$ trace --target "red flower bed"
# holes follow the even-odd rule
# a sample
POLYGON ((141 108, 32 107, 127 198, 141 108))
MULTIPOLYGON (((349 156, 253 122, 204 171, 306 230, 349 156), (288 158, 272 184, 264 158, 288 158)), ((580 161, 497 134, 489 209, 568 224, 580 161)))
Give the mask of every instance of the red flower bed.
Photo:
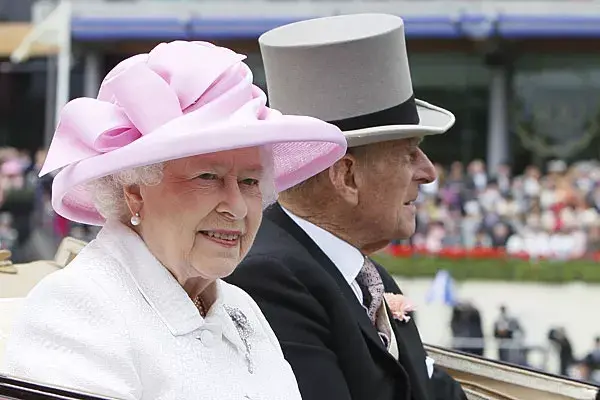
MULTIPOLYGON (((390 245, 387 250, 388 253, 396 257, 403 258, 408 258, 414 256, 433 256, 448 259, 470 259, 495 260, 508 258, 529 260, 530 256, 525 252, 509 255, 504 248, 477 248, 467 249, 460 247, 451 247, 445 248, 438 252, 430 252, 423 246, 397 245, 390 245)), ((596 252, 587 257, 600 262, 600 252, 596 252)))

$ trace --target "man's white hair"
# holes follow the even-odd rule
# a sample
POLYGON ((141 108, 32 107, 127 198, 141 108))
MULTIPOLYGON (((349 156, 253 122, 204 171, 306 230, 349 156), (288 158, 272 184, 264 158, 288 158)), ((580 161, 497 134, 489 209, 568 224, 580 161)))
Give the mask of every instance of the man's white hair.
MULTIPOLYGON (((160 184, 163 178, 164 163, 159 163, 118 172, 92 181, 88 185, 93 197, 94 204, 99 213, 106 219, 117 219, 123 222, 127 222, 132 215, 127 205, 123 189, 128 186, 135 185, 140 185, 151 186, 160 184)), ((277 199, 277 193, 275 188, 273 155, 271 146, 263 146, 261 149, 261 157, 264 170, 260 185, 262 195, 263 209, 275 202, 277 199)))

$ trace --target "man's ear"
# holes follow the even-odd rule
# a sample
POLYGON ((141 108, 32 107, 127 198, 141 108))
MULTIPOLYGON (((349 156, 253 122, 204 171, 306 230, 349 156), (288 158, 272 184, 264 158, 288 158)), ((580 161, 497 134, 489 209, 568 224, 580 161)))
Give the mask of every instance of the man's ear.
POLYGON ((142 208, 143 204, 143 198, 141 194, 141 190, 140 185, 130 185, 123 187, 123 191, 126 203, 132 215, 139 213, 142 208))
POLYGON ((337 193, 340 197, 350 204, 355 206, 358 205, 359 199, 359 191, 361 180, 359 176, 360 175, 359 166, 355 157, 350 154, 346 154, 329 168, 329 178, 337 193))

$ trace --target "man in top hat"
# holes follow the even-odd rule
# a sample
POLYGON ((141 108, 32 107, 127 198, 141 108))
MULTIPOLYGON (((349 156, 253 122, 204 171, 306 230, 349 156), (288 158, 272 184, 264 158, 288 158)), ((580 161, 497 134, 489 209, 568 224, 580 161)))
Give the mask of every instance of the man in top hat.
POLYGON ((386 246, 391 240, 409 238, 415 231, 415 201, 420 186, 437 178, 433 165, 418 146, 424 136, 444 133, 454 124, 454 117, 450 112, 414 98, 405 44, 403 20, 399 17, 382 14, 358 14, 315 19, 291 24, 267 32, 259 38, 271 105, 285 113, 310 115, 337 125, 345 132, 349 146, 347 154, 327 170, 280 194, 279 202, 266 210, 255 244, 247 257, 228 280, 246 290, 258 303, 275 332, 294 371, 304 400, 406 400, 465 399, 461 387, 441 371, 432 372, 426 364, 426 355, 414 320, 393 313, 383 297, 384 293, 401 293, 393 278, 380 266, 369 259, 368 255, 386 246))

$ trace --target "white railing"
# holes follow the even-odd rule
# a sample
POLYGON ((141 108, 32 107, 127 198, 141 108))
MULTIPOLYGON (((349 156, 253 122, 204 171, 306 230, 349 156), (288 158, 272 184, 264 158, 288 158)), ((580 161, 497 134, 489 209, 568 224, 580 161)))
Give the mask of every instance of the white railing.
POLYGON ((489 339, 473 338, 457 338, 450 339, 450 344, 449 348, 462 349, 485 349, 486 356, 495 359, 499 350, 520 351, 525 352, 524 357, 530 366, 543 370, 547 370, 550 350, 548 346, 527 344, 519 340, 502 339, 504 340, 488 338, 489 339))

